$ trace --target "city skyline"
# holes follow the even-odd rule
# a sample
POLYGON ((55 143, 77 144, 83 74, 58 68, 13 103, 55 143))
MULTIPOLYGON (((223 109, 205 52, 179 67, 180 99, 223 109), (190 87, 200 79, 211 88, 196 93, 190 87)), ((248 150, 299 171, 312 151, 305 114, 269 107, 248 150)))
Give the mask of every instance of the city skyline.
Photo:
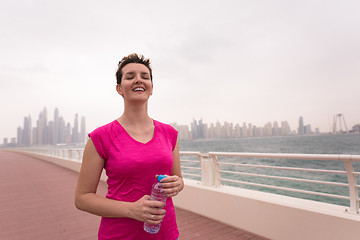
MULTIPOLYGON (((222 122, 218 121, 214 123, 204 122, 202 118, 198 120, 194 120, 188 124, 168 123, 178 130, 179 134, 178 136, 179 140, 206 139, 231 138, 252 137, 286 136, 293 135, 305 135, 325 133, 335 133, 343 131, 351 131, 351 129, 358 131, 359 124, 347 128, 345 117, 341 114, 335 114, 333 118, 332 130, 323 132, 317 127, 313 128, 311 124, 306 122, 302 116, 298 117, 298 126, 290 126, 287 120, 283 121, 268 121, 262 125, 255 125, 251 123, 240 122, 234 123, 226 121, 222 122), (336 124, 340 124, 340 126, 336 127, 336 124), (341 127, 344 123, 344 128, 341 127)), ((18 146, 45 145, 68 144, 84 144, 87 138, 87 134, 95 129, 86 129, 85 117, 81 116, 81 122, 79 128, 79 120, 77 112, 75 115, 73 128, 70 122, 66 123, 63 117, 61 116, 58 108, 54 108, 54 119, 48 121, 48 112, 46 106, 40 113, 35 127, 32 127, 32 119, 30 114, 24 117, 23 127, 19 126, 17 129, 17 138, 4 138, 1 145, 18 146)))
POLYGON ((215 123, 203 123, 202 119, 198 120, 194 119, 192 123, 190 128, 186 125, 179 125, 175 123, 170 124, 177 129, 179 134, 178 136, 179 140, 209 139, 233 138, 256 137, 288 136, 291 135, 301 135, 320 134, 318 127, 313 132, 310 124, 303 125, 303 118, 299 116, 299 126, 297 131, 291 129, 290 124, 286 121, 281 121, 280 125, 277 121, 272 122, 268 122, 261 126, 256 126, 251 123, 247 123, 243 122, 242 124, 238 123, 224 122, 223 124, 218 121, 215 123))
POLYGON ((70 122, 66 122, 64 118, 61 116, 58 108, 55 108, 53 120, 48 119, 48 112, 46 107, 39 113, 38 119, 36 122, 36 126, 32 127, 32 118, 30 114, 24 117, 24 122, 23 127, 19 126, 17 129, 17 138, 10 138, 10 142, 8 138, 3 139, 2 145, 7 146, 22 146, 45 145, 68 144, 84 144, 86 139, 86 123, 84 115, 81 117, 81 121, 79 126, 79 118, 78 114, 75 114, 73 128, 70 122))
MULTIPOLYGON (((341 114, 335 114, 328 118, 328 126, 325 130, 313 125, 312 123, 308 123, 305 125, 311 125, 314 129, 318 129, 318 133, 328 133, 333 132, 334 122, 338 124, 338 128, 341 127, 343 128, 340 130, 345 130, 345 126, 348 125, 348 129, 349 131, 353 128, 351 127, 360 124, 356 122, 350 125, 346 123, 345 115, 341 114), (338 117, 341 116, 341 118, 338 117)), ((236 125, 237 124, 249 124, 253 126, 263 127, 269 123, 280 122, 286 122, 293 131, 298 132, 299 122, 297 121, 295 125, 293 124, 289 124, 287 120, 269 120, 259 124, 255 124, 251 122, 239 121, 234 122, 225 120, 226 121, 221 121, 217 120, 213 122, 208 121, 204 118, 200 117, 201 120, 205 119, 204 123, 209 124, 224 123, 228 123, 236 125)), ((178 123, 175 121, 171 122, 166 122, 169 124, 173 124, 181 126, 187 126, 191 128, 192 122, 185 123, 178 123)), ((9 140, 13 138, 18 139, 18 129, 13 130, 15 136, 3 136, 2 141, 6 138, 9 140)), ((85 132, 90 132, 97 127, 102 126, 100 124, 96 126, 92 126, 85 132)), ((26 125, 25 118, 31 118, 32 114, 28 114, 28 115, 24 117, 24 126, 26 125)), ((59 112, 58 108, 56 106, 54 110, 54 115, 56 111, 59 112)), ((44 109, 48 109, 45 106, 44 109)), ((79 114, 75 113, 75 116, 79 114)), ((297 120, 300 117, 296 117, 297 120)), ((195 120, 194 116, 192 119, 195 120)), ((56 117, 54 116, 54 120, 56 117)), ((299 116, 302 118, 304 117, 299 116)), ((41 116, 41 111, 40 114, 41 116)), ((21 124, 16 124, 19 125, 21 124)))

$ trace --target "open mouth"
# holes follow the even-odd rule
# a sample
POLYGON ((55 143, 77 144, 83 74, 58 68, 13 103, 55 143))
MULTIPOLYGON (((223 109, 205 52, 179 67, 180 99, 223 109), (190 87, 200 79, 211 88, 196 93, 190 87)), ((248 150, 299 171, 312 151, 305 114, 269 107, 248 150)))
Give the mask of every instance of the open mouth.
POLYGON ((136 92, 144 92, 145 90, 145 89, 141 87, 136 87, 138 88, 134 88, 133 91, 136 92))

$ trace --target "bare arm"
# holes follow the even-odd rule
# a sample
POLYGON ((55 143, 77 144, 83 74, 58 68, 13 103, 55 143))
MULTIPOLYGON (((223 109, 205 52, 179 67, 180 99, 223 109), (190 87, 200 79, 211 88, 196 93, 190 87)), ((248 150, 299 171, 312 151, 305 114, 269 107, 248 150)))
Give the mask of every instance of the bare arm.
POLYGON ((183 190, 184 186, 184 182, 182 177, 180 161, 179 146, 178 140, 173 151, 173 165, 172 169, 171 176, 167 176, 166 178, 161 181, 162 182, 162 186, 164 189, 167 196, 168 197, 172 197, 177 196, 179 192, 183 190))
POLYGON ((75 206, 79 209, 99 216, 117 218, 122 218, 126 217, 153 224, 159 223, 165 213, 165 211, 161 209, 163 207, 163 203, 155 201, 149 201, 149 196, 146 195, 137 201, 132 203, 114 200, 103 197, 96 194, 97 188, 105 161, 99 156, 91 139, 90 138, 85 148, 83 159, 75 194, 75 206), (151 219, 151 215, 155 215, 155 218, 151 219))

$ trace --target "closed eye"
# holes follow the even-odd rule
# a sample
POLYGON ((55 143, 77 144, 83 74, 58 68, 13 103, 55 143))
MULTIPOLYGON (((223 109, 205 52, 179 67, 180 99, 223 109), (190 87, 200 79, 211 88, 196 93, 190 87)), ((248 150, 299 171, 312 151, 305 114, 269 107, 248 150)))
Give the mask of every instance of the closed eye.
POLYGON ((141 77, 144 79, 149 80, 150 78, 149 74, 147 73, 141 73, 141 77))
MULTIPOLYGON (((129 72, 125 74, 125 78, 126 80, 130 80, 134 78, 136 75, 136 73, 134 72, 129 72)), ((143 72, 141 73, 140 74, 141 78, 145 80, 150 80, 150 76, 147 72, 143 72)))

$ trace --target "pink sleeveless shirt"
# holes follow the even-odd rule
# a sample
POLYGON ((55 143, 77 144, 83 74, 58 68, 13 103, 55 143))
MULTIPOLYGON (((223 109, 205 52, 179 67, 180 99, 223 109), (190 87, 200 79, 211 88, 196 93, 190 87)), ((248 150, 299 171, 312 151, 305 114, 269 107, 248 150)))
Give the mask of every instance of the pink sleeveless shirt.
MULTIPOLYGON (((106 198, 129 202, 133 202, 138 200, 145 195, 150 195, 152 185, 156 182, 155 175, 164 174, 171 175, 173 163, 173 157, 172 152, 175 147, 177 139, 177 131, 169 125, 153 120, 155 127, 153 138, 145 144, 137 141, 130 136, 117 120, 98 128, 89 134, 100 157, 105 160, 105 164, 104 168, 108 177, 108 190, 106 198)), ((171 198, 167 198, 166 207, 165 205, 166 214, 161 225, 160 231, 156 234, 152 234, 146 233, 143 229, 143 222, 128 218, 110 218, 102 217, 97 238, 101 240, 115 239, 128 240, 176 240, 179 235, 173 203, 171 198)))

